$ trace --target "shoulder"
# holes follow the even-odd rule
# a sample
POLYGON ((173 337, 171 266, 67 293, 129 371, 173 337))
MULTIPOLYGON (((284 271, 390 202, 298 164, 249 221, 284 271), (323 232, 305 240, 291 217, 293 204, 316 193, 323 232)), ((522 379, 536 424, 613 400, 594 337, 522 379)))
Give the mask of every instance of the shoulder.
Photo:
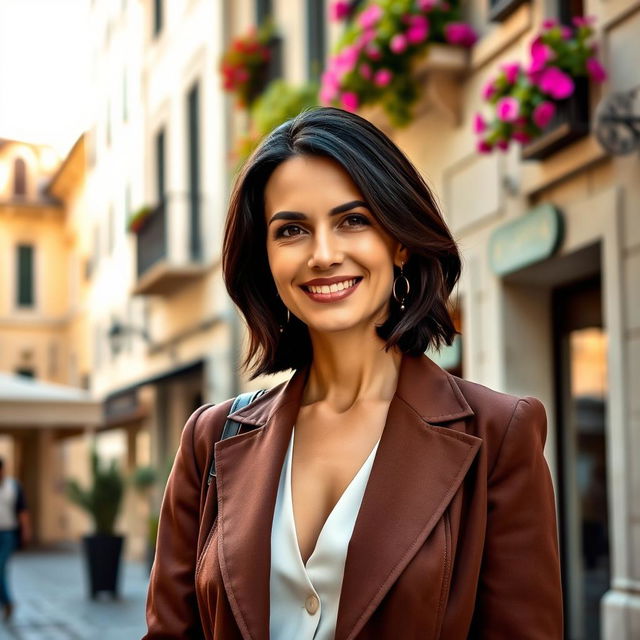
POLYGON ((543 447, 546 439, 547 420, 544 406, 540 400, 532 396, 521 396, 500 392, 485 386, 454 376, 450 376, 458 387, 474 414, 468 424, 468 431, 484 440, 487 446, 490 463, 495 461, 507 437, 518 442, 523 446, 543 447))

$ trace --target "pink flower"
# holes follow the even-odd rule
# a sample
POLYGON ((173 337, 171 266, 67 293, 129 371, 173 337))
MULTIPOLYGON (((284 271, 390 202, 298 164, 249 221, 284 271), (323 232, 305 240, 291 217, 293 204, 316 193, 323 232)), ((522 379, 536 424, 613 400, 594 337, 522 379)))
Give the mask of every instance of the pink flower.
POLYGON ((342 0, 338 0, 332 4, 330 9, 331 13, 331 21, 339 21, 345 18, 349 15, 350 6, 349 2, 342 0))
POLYGON ((366 63, 362 63, 359 67, 359 71, 362 78, 369 80, 371 79, 372 75, 372 71, 370 65, 366 63))
POLYGON ((547 30, 554 28, 559 23, 554 19, 545 19, 542 24, 542 29, 547 30))
POLYGON ((510 63, 502 66, 502 70, 504 71, 506 78, 507 82, 511 85, 515 83, 518 77, 520 70, 520 63, 510 63))
POLYGON ((389 45, 390 49, 393 53, 400 54, 405 51, 408 45, 407 38, 402 34, 396 34, 391 40, 389 45))
POLYGON ((574 83, 572 77, 555 67, 550 67, 543 70, 540 76, 538 84, 541 91, 556 99, 563 99, 568 97, 574 92, 574 83))
POLYGON ((379 87, 385 87, 392 81, 393 75, 391 71, 385 68, 384 68, 377 71, 374 75, 374 84, 379 87))
POLYGON ((421 11, 428 12, 432 10, 438 2, 438 0, 418 0, 417 6, 421 11))
POLYGON ((564 40, 569 40, 572 38, 573 34, 572 30, 568 27, 563 25, 560 27, 561 33, 561 35, 564 40))
POLYGON ((428 29, 429 25, 429 21, 427 17, 421 14, 411 14, 407 16, 407 21, 410 27, 412 27, 428 29))
POLYGON ((469 24, 461 22, 451 22, 445 25, 444 30, 445 39, 452 45, 458 45, 466 47, 471 47, 477 40, 477 35, 469 24))
POLYGON ((335 97, 337 92, 329 87, 323 86, 320 91, 319 94, 321 104, 325 106, 329 105, 335 97))
POLYGON ((526 132, 522 131, 514 131, 512 134, 512 138, 517 141, 524 144, 528 143, 531 139, 531 135, 530 137, 526 132))
POLYGON ((596 82, 602 82, 607 79, 607 74, 605 70, 596 58, 588 58, 586 61, 586 67, 588 72, 592 79, 596 82))
POLYGON ((382 54, 378 46, 373 43, 371 43, 365 47, 365 51, 368 56, 371 60, 378 60, 382 58, 382 54))
POLYGON ((532 118, 534 122, 540 129, 544 129, 549 123, 555 114, 556 110, 555 104, 549 101, 544 101, 537 105, 534 109, 532 114, 532 118))
POLYGON ((352 92, 344 92, 341 97, 341 105, 343 109, 352 112, 357 110, 359 105, 359 101, 357 93, 352 92))
POLYGON ((375 29, 369 29, 363 31, 357 41, 356 46, 360 48, 365 46, 375 39, 377 35, 375 29))
POLYGON ((496 147, 502 151, 504 151, 508 150, 509 144, 509 140, 505 139, 501 139, 496 142, 496 147))
POLYGON ((486 153, 490 153, 492 150, 492 145, 485 140, 479 140, 476 144, 476 148, 478 152, 486 154, 486 153))
POLYGON ((482 90, 482 97, 486 100, 490 100, 496 92, 496 88, 493 80, 492 80, 485 84, 482 90))
POLYGON ((573 16, 572 21, 573 25, 579 28, 582 27, 589 27, 594 24, 596 19, 595 16, 573 16))
POLYGON ((383 15, 383 11, 381 7, 375 4, 373 4, 363 11, 358 17, 358 24, 365 29, 369 29, 375 26, 382 16, 383 15))
POLYGON ((504 122, 512 122, 518 117, 520 108, 520 103, 515 97, 507 96, 502 98, 498 101, 496 109, 497 117, 504 122))
POLYGON ((476 113, 474 117, 474 123, 473 125, 474 133, 479 134, 485 131, 487 127, 486 122, 480 113, 476 113))
POLYGON ((542 42, 540 38, 536 38, 531 44, 530 50, 531 56, 531 61, 527 71, 530 74, 535 74, 543 69, 549 61, 553 59, 555 55, 552 49, 542 42))
POLYGON ((417 44, 423 41, 427 38, 428 34, 428 30, 420 27, 410 27, 406 33, 406 38, 410 44, 417 44))
POLYGON ((334 70, 329 69, 323 73, 321 78, 323 86, 326 86, 333 89, 337 90, 340 86, 340 82, 334 70))

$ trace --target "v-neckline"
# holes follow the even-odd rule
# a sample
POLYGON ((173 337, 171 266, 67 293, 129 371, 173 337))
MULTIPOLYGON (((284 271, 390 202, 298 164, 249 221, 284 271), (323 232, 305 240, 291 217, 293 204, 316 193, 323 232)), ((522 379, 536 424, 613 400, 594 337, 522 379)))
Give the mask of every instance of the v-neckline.
POLYGON ((350 490, 365 468, 376 451, 380 441, 380 439, 376 442, 367 457, 342 493, 325 520, 318 535, 313 549, 306 562, 302 559, 302 555, 298 538, 294 507, 293 506, 292 477, 292 471, 293 453, 295 437, 295 425, 293 426, 291 440, 287 459, 286 480, 286 498, 291 516, 295 545, 300 563, 306 571, 319 546, 319 543, 325 531, 330 520, 335 517, 336 512, 350 490))

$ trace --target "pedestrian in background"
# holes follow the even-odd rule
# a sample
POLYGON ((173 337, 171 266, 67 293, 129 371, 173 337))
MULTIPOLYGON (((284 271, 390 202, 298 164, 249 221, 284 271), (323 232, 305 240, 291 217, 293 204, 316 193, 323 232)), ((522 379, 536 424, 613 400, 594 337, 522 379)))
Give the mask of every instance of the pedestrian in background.
POLYGON ((18 548, 28 544, 31 539, 31 525, 23 490, 20 484, 15 478, 5 475, 4 460, 0 457, 0 603, 2 607, 5 620, 9 620, 13 611, 13 603, 9 595, 7 569, 8 561, 12 553, 18 548))

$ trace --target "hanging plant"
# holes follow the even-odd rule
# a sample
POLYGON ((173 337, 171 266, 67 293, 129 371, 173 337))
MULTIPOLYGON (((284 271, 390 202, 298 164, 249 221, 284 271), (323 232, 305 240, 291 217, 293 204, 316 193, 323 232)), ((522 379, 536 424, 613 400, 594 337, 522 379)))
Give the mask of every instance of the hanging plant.
POLYGON ((354 5, 346 2, 333 3, 332 14, 335 20, 346 20, 346 29, 322 77, 320 100, 322 104, 339 106, 348 111, 355 111, 364 105, 380 103, 394 126, 404 126, 412 120, 412 107, 420 95, 420 83, 411 72, 414 61, 426 53, 431 43, 445 43, 470 48, 477 39, 475 32, 467 23, 460 21, 460 9, 458 1, 432 0, 375 0, 367 3, 350 18, 354 5))
POLYGON ((141 207, 131 214, 127 224, 127 230, 132 233, 138 233, 144 226, 146 222, 153 212, 154 210, 152 206, 146 205, 141 207))
POLYGON ((506 151, 512 141, 526 144, 540 136, 556 114, 559 105, 573 96, 578 78, 590 78, 597 83, 606 80, 606 72, 596 57, 597 45, 592 42, 594 18, 574 17, 572 26, 562 25, 553 20, 546 20, 530 47, 530 59, 525 67, 516 62, 502 65, 499 73, 483 89, 483 100, 490 105, 493 111, 493 118, 488 122, 479 112, 474 119, 474 132, 480 136, 477 143, 477 151, 488 154, 496 148, 506 151))
POLYGON ((251 108, 250 129, 248 133, 237 140, 232 156, 232 160, 237 167, 245 161, 263 138, 275 128, 287 120, 294 117, 302 111, 318 104, 318 85, 311 83, 299 86, 293 86, 280 79, 270 83, 251 108))
POLYGON ((252 27, 248 33, 233 40, 229 47, 222 56, 220 62, 220 71, 222 75, 222 84, 224 91, 234 93, 237 98, 237 106, 248 109, 265 88, 267 81, 271 51, 269 46, 274 36, 274 29, 272 23, 268 22, 259 28, 252 27))

